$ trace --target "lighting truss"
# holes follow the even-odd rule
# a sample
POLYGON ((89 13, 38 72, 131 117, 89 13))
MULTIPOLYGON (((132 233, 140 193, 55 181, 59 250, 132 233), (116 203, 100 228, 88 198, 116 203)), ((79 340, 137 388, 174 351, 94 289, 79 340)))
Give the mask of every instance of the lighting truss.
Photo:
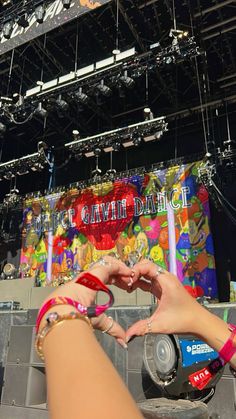
POLYGON ((30 155, 24 156, 18 159, 16 159, 6 162, 0 164, 0 182, 4 179, 9 180, 17 176, 20 176, 28 174, 31 171, 37 172, 42 171, 44 167, 48 162, 44 149, 40 147, 39 151, 30 155))
POLYGON ((65 144, 65 147, 68 147, 74 155, 83 154, 89 157, 94 156, 94 150, 97 148, 103 149, 105 152, 112 151, 116 151, 117 144, 121 144, 124 148, 135 146, 136 140, 138 138, 142 138, 145 142, 145 138, 149 138, 152 137, 152 140, 156 140, 160 138, 167 129, 167 122, 165 121, 165 117, 152 118, 154 119, 144 121, 124 127, 109 131, 105 132, 92 136, 81 139, 76 140, 65 144))
POLYGON ((113 88, 122 86, 128 88, 134 85, 136 79, 143 75, 147 70, 150 71, 154 70, 158 67, 173 64, 189 59, 201 53, 195 41, 194 37, 189 37, 187 32, 171 29, 170 36, 172 39, 170 46, 162 48, 159 42, 151 46, 149 51, 140 55, 136 55, 135 47, 109 57, 105 59, 78 69, 67 74, 44 83, 38 82, 22 96, 22 104, 13 102, 10 98, 4 98, 4 100, 0 100, 0 107, 1 113, 13 123, 17 123, 17 117, 20 117, 21 112, 28 112, 28 117, 24 118, 26 123, 37 112, 38 106, 45 103, 52 108, 56 98, 65 96, 71 100, 77 101, 81 99, 79 92, 83 92, 84 104, 89 102, 89 98, 98 94, 102 90, 111 93, 113 88))

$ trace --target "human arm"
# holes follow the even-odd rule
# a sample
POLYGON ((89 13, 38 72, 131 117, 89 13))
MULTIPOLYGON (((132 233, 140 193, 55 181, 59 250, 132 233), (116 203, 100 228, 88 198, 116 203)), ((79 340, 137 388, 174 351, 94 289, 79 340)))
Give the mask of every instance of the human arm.
MULTIPOLYGON (((101 418, 108 419, 128 418, 137 419, 142 418, 132 398, 111 362, 98 343, 89 325, 81 319, 65 321, 53 327, 44 340, 43 345, 43 351, 45 359, 49 407, 51 419, 77 419, 83 417, 87 419, 101 418)), ((53 295, 63 295, 80 301, 83 305, 88 306, 94 303, 95 292, 81 285, 72 282, 54 291, 53 295)), ((114 275, 127 276, 127 282, 130 273, 125 266, 115 267, 116 271, 108 266, 97 266, 91 273, 101 280, 107 282, 114 275)), ((60 305, 50 309, 50 312, 56 312, 60 315, 67 314, 74 310, 71 306, 60 305)), ((46 325, 45 315, 40 326, 40 331, 46 325)))
MULTIPOLYGON (((152 332, 169 334, 176 333, 187 333, 195 335, 206 342, 218 352, 229 338, 231 334, 226 323, 199 304, 192 296, 190 296, 176 276, 164 271, 158 274, 158 266, 146 259, 135 266, 135 286, 152 293, 157 297, 158 303, 157 308, 150 318, 151 319, 142 320, 131 326, 126 333, 128 341, 131 337, 152 332), (145 277, 146 281, 141 278, 145 277)), ((234 369, 236 366, 236 355, 234 355, 230 362, 234 369)), ((233 342, 236 344, 236 337, 233 342)))

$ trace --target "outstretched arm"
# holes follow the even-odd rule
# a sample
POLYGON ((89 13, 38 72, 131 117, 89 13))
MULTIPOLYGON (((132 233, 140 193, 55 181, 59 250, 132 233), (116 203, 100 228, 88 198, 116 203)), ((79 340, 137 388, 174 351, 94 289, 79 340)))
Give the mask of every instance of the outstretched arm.
MULTIPOLYGON (((149 319, 139 321, 130 327, 126 332, 127 341, 133 336, 143 335, 149 332, 170 334, 173 333, 190 333, 197 336, 206 342, 217 351, 219 351, 231 335, 227 323, 211 313, 197 302, 193 297, 189 295, 176 276, 173 275, 161 268, 158 273, 158 266, 148 260, 144 260, 134 267, 136 273, 135 278, 135 287, 139 287, 145 291, 151 292, 157 297, 158 303, 157 309, 149 319), (146 281, 141 278, 145 277, 146 281)), ((236 354, 231 359, 230 363, 235 369, 236 365, 236 354)), ((234 342, 236 346, 236 336, 234 342)))
MULTIPOLYGON (((98 343, 89 324, 83 319, 65 320, 54 326, 43 341, 43 351, 45 359, 50 417, 54 419, 77 419, 81 418, 92 419, 96 418, 111 419, 141 419, 142 416, 123 382, 111 362, 98 343)), ((84 305, 88 306, 94 303, 95 292, 73 282, 55 290, 53 295, 62 295, 78 300, 84 305)), ((130 270, 124 265, 114 266, 98 266, 93 268, 92 273, 104 282, 108 282, 113 275, 125 276, 129 282, 130 270)), ((50 312, 56 312, 60 315, 67 314, 74 310, 72 306, 60 305, 50 309, 50 312)), ((44 316, 40 325, 40 331, 47 323, 44 316)))

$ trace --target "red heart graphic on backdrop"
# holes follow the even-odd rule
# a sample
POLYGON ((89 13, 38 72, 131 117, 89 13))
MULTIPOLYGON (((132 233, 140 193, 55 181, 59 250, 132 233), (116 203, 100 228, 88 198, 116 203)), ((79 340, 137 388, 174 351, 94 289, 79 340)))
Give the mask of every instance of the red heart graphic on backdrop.
POLYGON ((113 184, 113 189, 104 195, 104 190, 102 196, 95 195, 91 189, 84 191, 76 200, 73 207, 75 212, 73 219, 79 231, 87 237, 97 250, 108 250, 113 248, 117 239, 132 219, 134 215, 134 199, 137 195, 137 192, 133 185, 118 181, 113 184))

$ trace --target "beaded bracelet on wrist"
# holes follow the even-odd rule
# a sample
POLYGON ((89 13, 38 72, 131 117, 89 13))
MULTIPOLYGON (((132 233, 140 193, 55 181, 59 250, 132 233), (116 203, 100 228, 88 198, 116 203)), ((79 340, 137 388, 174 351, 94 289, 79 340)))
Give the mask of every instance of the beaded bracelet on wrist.
POLYGON ((55 312, 50 312, 46 318, 47 323, 45 327, 43 327, 41 331, 36 335, 35 343, 35 347, 36 351, 40 358, 44 361, 43 346, 44 339, 53 328, 55 326, 62 323, 67 320, 71 320, 80 319, 84 321, 92 328, 92 324, 90 319, 86 316, 82 314, 79 312, 71 312, 66 314, 60 315, 59 314, 55 312))

